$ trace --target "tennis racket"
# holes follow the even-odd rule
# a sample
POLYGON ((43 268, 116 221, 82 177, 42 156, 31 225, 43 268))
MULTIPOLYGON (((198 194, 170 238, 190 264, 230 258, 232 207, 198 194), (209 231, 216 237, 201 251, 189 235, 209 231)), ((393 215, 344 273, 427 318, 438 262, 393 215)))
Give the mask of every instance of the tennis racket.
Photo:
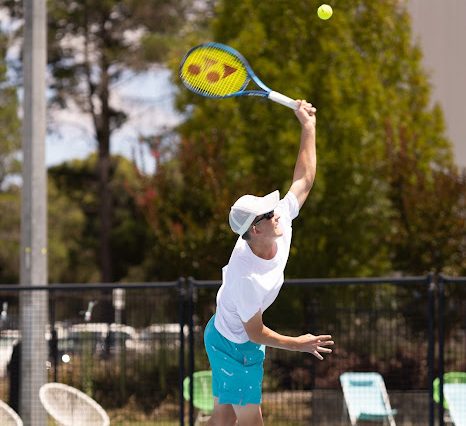
POLYGON ((197 94, 212 98, 226 98, 242 96, 257 96, 264 97, 295 110, 299 107, 296 101, 267 87, 255 74, 247 61, 238 51, 224 44, 209 42, 192 48, 185 56, 180 65, 179 74, 182 81, 187 88, 197 94), (246 90, 251 80, 256 84, 259 90, 246 90))

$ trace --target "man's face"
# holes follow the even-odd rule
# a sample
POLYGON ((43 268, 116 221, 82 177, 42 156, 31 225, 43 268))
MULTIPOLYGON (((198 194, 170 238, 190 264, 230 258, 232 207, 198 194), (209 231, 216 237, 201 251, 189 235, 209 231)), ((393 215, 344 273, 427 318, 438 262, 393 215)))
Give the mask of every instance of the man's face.
POLYGON ((272 211, 257 217, 255 221, 254 220, 253 225, 264 237, 273 238, 277 238, 284 234, 279 223, 279 219, 280 217, 278 213, 272 211))

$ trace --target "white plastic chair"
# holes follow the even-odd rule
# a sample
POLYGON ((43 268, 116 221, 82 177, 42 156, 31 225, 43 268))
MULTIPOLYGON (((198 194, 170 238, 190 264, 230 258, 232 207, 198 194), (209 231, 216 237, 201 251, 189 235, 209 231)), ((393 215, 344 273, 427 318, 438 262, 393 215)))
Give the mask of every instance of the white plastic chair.
POLYGON ((466 426, 466 383, 445 383, 444 386, 445 399, 448 403, 449 410, 452 422, 456 426, 466 426))
MULTIPOLYGON (((444 374, 444 383, 443 387, 444 395, 444 402, 445 414, 444 423, 452 423, 456 426, 466 426, 466 372, 451 371, 444 374)), ((439 403, 440 397, 440 381, 438 377, 433 381, 433 396, 435 402, 439 403)))
POLYGON ((396 426, 394 416, 397 411, 392 409, 390 403, 383 378, 379 373, 373 372, 345 372, 340 377, 340 381, 343 389, 344 399, 352 425, 356 425, 358 420, 375 421, 382 421, 385 425, 386 421, 390 426, 396 426))
POLYGON ((73 387, 59 383, 47 383, 40 388, 39 395, 41 403, 50 416, 56 420, 60 425, 67 426, 110 426, 110 421, 108 415, 100 405, 86 394, 73 387))
POLYGON ((8 405, 4 402, 0 400, 0 425, 5 426, 23 426, 23 423, 21 419, 17 413, 8 405))

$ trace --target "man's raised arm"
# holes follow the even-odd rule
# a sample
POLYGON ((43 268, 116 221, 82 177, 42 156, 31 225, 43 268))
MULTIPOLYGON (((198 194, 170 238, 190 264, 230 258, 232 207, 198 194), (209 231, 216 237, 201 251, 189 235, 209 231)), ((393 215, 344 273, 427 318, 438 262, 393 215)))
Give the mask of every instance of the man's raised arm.
POLYGON ((299 106, 295 113, 301 124, 301 136, 299 152, 297 158, 294 171, 293 180, 290 191, 294 193, 297 198, 300 208, 301 208, 308 196, 312 187, 315 178, 317 162, 316 155, 316 118, 315 114, 316 110, 311 104, 304 101, 299 101, 299 106))

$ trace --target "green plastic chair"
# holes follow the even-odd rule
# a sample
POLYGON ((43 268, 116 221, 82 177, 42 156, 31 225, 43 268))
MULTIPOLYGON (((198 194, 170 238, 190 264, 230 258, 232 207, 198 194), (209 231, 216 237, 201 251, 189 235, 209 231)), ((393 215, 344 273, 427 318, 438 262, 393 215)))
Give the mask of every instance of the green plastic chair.
MULTIPOLYGON (((214 400, 212 392, 212 373, 209 369, 204 371, 198 371, 193 373, 193 406, 199 411, 196 420, 196 424, 206 421, 212 413, 214 408, 214 400)), ((190 378, 188 375, 183 382, 183 396, 186 401, 190 401, 190 378)))
MULTIPOLYGON (((444 385, 449 384, 466 384, 466 372, 449 372, 444 374, 444 385)), ((440 390, 439 388, 440 380, 438 377, 434 379, 433 386, 433 397, 435 402, 438 403, 440 402, 440 390)), ((444 408, 449 409, 447 401, 444 394, 444 408)))

